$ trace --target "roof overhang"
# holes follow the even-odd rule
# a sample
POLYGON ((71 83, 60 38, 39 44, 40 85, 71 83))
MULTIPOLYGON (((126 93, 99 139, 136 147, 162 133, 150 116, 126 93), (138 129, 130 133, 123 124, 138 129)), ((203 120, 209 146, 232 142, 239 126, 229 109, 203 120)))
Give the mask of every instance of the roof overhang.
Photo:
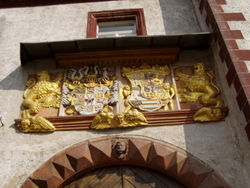
MULTIPOLYGON (((209 41, 212 33, 204 32, 203 33, 199 33, 180 35, 170 35, 148 36, 120 37, 120 38, 115 37, 111 38, 99 38, 83 39, 67 41, 40 42, 38 43, 21 43, 20 46, 21 61, 21 65, 24 65, 28 62, 40 59, 55 58, 58 54, 83 53, 88 52, 94 54, 95 51, 101 52, 102 51, 122 51, 126 50, 131 52, 135 49, 150 49, 154 50, 162 48, 166 48, 170 49, 177 48, 181 50, 202 49, 209 47, 209 41)), ((130 54, 126 54, 127 56, 130 54)))

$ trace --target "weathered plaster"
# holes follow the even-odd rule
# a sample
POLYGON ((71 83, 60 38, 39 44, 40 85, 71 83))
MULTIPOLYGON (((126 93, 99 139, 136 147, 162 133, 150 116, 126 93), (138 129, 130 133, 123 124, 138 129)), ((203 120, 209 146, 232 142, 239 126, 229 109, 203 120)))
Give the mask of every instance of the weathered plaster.
MULTIPOLYGON (((120 7, 118 9, 133 8, 144 8, 147 30, 149 35, 186 33, 199 32, 200 28, 196 22, 196 18, 190 9, 192 9, 191 1, 183 0, 173 1, 169 0, 135 0, 133 1, 106 2, 49 6, 32 8, 2 9, 0 13, 0 22, 1 26, 0 31, 0 97, 0 113, 3 117, 4 127, 0 127, 0 150, 1 156, 0 181, 3 182, 0 187, 18 187, 35 169, 52 156, 63 149, 84 140, 101 136, 110 135, 142 135, 158 139, 173 144, 186 150, 205 162, 223 176, 228 183, 234 187, 248 187, 247 171, 249 167, 247 154, 244 150, 250 150, 246 140, 240 138, 246 137, 241 128, 237 128, 236 124, 241 124, 242 119, 239 111, 234 108, 234 102, 230 103, 230 99, 235 100, 235 97, 231 97, 231 89, 227 88, 227 83, 222 78, 223 91, 229 96, 225 96, 226 102, 236 115, 229 114, 225 122, 212 123, 208 124, 192 124, 183 126, 155 127, 105 131, 80 131, 58 132, 51 134, 24 134, 16 132, 13 127, 14 119, 18 117, 24 87, 24 83, 28 74, 36 72, 43 69, 55 69, 54 64, 49 60, 42 61, 35 64, 29 64, 24 67, 20 67, 19 48, 19 42, 32 42, 80 39, 85 37, 86 33, 87 11, 110 10, 120 7), (174 15, 176 16, 175 20, 169 20, 174 15), (170 5, 176 8, 169 8, 170 5), (190 8, 184 8, 185 5, 190 8), (163 16, 166 21, 163 21, 163 16)), ((187 51, 181 53, 180 61, 184 63, 202 61, 211 62, 210 58, 211 54, 206 51, 187 51)))
POLYGON ((166 34, 171 35, 178 34, 193 33, 200 32, 201 30, 196 17, 195 12, 193 5, 191 1, 181 0, 159 0, 159 1, 161 8, 164 26, 165 26, 165 30, 166 34))
MULTIPOLYGON (((233 85, 231 87, 227 84, 222 84, 221 89, 227 92, 223 92, 223 96, 227 99, 227 104, 230 110, 228 116, 228 118, 226 118, 226 122, 232 134, 232 139, 234 140, 231 146, 235 148, 238 153, 237 159, 236 157, 233 161, 237 160, 240 163, 246 168, 242 169, 241 168, 242 178, 244 178, 247 183, 246 185, 242 185, 242 187, 249 187, 250 185, 249 180, 248 182, 250 175, 250 167, 249 163, 250 159, 250 148, 249 141, 246 135, 245 128, 246 121, 244 116, 241 112, 236 101, 235 99, 237 95, 233 85)), ((227 71, 227 67, 225 63, 223 64, 220 59, 218 52, 218 46, 213 42, 211 46, 212 46, 212 50, 214 55, 214 61, 218 63, 215 64, 216 70, 216 74, 220 76, 218 78, 220 82, 221 83, 226 83, 226 79, 224 75, 225 75, 227 71)), ((232 166, 230 162, 230 166, 232 166)), ((233 178, 235 177, 230 177, 233 178)))

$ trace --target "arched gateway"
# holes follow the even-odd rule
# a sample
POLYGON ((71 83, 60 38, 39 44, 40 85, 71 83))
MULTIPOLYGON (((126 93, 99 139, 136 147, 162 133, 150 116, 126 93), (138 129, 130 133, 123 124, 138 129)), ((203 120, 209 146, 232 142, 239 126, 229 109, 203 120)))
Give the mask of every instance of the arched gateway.
POLYGON ((118 165, 124 165, 150 168, 154 170, 159 171, 175 179, 187 187, 200 188, 207 187, 211 188, 218 187, 229 187, 225 181, 214 172, 214 171, 201 161, 183 150, 172 145, 148 138, 142 137, 128 136, 124 137, 121 136, 117 137, 104 137, 88 140, 74 145, 55 155, 45 163, 38 169, 23 183, 22 188, 35 188, 39 187, 46 188, 46 187, 51 188, 63 187, 80 178, 90 171, 101 168, 118 165))

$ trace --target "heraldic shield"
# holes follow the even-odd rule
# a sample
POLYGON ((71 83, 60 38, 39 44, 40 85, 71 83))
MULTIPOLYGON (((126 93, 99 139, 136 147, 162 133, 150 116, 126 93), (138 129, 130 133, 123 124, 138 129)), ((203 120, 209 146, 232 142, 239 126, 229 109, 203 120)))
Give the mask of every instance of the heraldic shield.
POLYGON ((62 103, 65 109, 65 113, 68 115, 75 114, 75 115, 79 114, 83 114, 87 115, 99 113, 103 108, 105 104, 114 105, 118 100, 118 94, 119 90, 118 86, 118 82, 115 78, 112 72, 109 68, 105 67, 91 66, 86 66, 79 69, 71 69, 67 71, 66 77, 66 81, 64 81, 62 93, 62 103))
POLYGON ((123 67, 122 72, 124 77, 125 77, 130 81, 131 87, 131 94, 128 98, 129 103, 134 107, 139 109, 143 111, 155 111, 161 109, 163 106, 165 111, 169 109, 169 104, 172 99, 171 89, 170 84, 165 82, 166 77, 170 74, 170 70, 167 65, 163 66, 156 65, 154 66, 147 65, 143 65, 139 67, 123 67))
POLYGON ((93 114, 97 113, 102 110, 104 105, 109 103, 109 99, 111 94, 110 90, 111 89, 106 86, 99 86, 91 88, 83 87, 78 87, 74 88, 71 92, 71 95, 74 101, 73 100, 71 104, 76 108, 74 109, 80 114, 93 114))

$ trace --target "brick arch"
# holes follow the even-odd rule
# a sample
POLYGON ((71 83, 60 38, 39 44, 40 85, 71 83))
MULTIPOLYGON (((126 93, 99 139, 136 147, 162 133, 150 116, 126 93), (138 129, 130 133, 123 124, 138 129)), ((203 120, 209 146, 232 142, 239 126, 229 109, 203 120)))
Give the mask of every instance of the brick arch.
POLYGON ((169 144, 148 138, 142 137, 136 137, 104 137, 88 140, 72 146, 57 154, 47 161, 39 168, 23 183, 22 188, 35 188, 39 187, 46 188, 53 188, 62 187, 66 184, 76 179, 85 173, 97 168, 115 165, 132 165, 150 168, 161 172, 177 180, 188 187, 200 188, 205 187, 213 188, 214 187, 229 187, 225 181, 214 172, 214 170, 195 157, 181 149, 169 144), (119 159, 115 153, 113 145, 118 140, 126 141, 128 149, 125 158, 119 159))

